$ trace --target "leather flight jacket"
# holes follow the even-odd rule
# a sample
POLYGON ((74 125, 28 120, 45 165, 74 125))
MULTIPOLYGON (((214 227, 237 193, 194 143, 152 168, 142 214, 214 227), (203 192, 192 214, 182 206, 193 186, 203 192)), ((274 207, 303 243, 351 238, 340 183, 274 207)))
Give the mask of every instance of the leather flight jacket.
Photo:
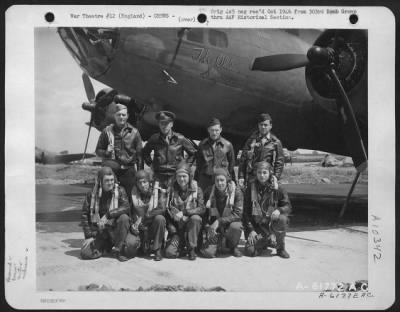
POLYGON ((108 125, 102 132, 99 138, 96 149, 96 154, 104 159, 109 159, 116 160, 120 164, 122 168, 134 166, 136 163, 138 169, 143 169, 143 164, 141 155, 143 143, 138 129, 127 123, 125 127, 121 130, 120 137, 120 144, 114 144, 115 130, 114 131, 115 125, 114 124, 108 125), (107 148, 110 143, 113 143, 114 149, 109 156, 107 154, 107 148))
POLYGON ((264 161, 270 163, 273 169, 273 173, 279 180, 282 173, 284 164, 284 157, 282 145, 280 140, 275 136, 271 134, 269 138, 265 138, 265 142, 263 144, 262 138, 257 130, 247 141, 243 149, 240 161, 239 168, 239 178, 248 178, 255 175, 254 169, 257 162, 264 161))
POLYGON ((173 131, 167 143, 166 139, 159 133, 152 135, 143 149, 143 158, 148 166, 153 166, 153 169, 156 175, 167 175, 171 176, 175 174, 177 165, 184 159, 184 151, 189 155, 185 161, 191 165, 194 161, 195 154, 197 150, 194 144, 193 144, 181 134, 173 131), (153 150, 155 152, 152 160, 150 155, 153 150))
POLYGON ((196 171, 195 178, 201 173, 211 176, 214 174, 214 169, 219 168, 224 168, 228 171, 232 178, 234 178, 233 170, 235 163, 235 159, 234 150, 232 144, 227 140, 221 137, 215 142, 215 150, 213 147, 213 141, 209 138, 204 139, 199 145, 197 156, 196 171))

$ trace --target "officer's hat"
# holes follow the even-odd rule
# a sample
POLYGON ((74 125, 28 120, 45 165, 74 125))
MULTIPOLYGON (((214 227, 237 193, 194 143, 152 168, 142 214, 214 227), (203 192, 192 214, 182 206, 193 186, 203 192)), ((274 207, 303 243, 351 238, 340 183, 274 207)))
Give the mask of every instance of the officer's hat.
POLYGON ((159 121, 174 121, 176 117, 177 116, 173 113, 169 111, 159 111, 155 116, 156 120, 159 121))

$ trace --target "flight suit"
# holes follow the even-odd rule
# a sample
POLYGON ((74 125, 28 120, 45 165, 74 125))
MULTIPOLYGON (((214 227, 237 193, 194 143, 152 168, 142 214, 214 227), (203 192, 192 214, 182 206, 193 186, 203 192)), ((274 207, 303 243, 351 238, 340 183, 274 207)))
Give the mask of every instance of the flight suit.
POLYGON ((288 216, 291 211, 291 204, 286 191, 280 185, 277 190, 273 190, 269 185, 263 186, 257 180, 250 183, 249 187, 247 187, 244 196, 244 210, 243 219, 246 241, 250 233, 254 230, 257 234, 257 242, 253 247, 246 243, 245 250, 247 256, 256 256, 261 248, 269 246, 281 250, 285 250, 285 237, 288 226, 288 216), (280 214, 278 219, 274 221, 271 220, 271 214, 276 209, 280 210, 280 214))
POLYGON ((196 165, 195 180, 198 181, 200 187, 205 191, 209 186, 213 185, 213 179, 214 169, 219 168, 223 168, 227 170, 230 175, 231 179, 235 181, 234 164, 235 166, 235 156, 232 144, 227 140, 221 137, 214 142, 209 138, 204 139, 199 145, 196 157, 196 165))
POLYGON ((143 143, 139 131, 134 127, 128 123, 119 132, 114 124, 107 126, 100 134, 96 148, 96 152, 97 156, 101 157, 103 161, 102 165, 112 168, 120 183, 126 190, 130 197, 130 192, 133 186, 133 183, 136 172, 135 163, 138 170, 143 169, 142 152, 143 143), (114 148, 113 152, 107 152, 107 148, 110 143, 113 143, 114 148))
POLYGON ((225 247, 231 249, 236 248, 239 243, 243 227, 241 223, 243 211, 243 194, 239 187, 231 187, 235 184, 231 181, 228 185, 226 190, 222 193, 217 190, 215 186, 210 187, 205 193, 206 205, 206 212, 204 216, 205 224, 203 235, 203 245, 201 249, 201 253, 204 257, 211 258, 215 257, 219 251, 222 251, 225 247), (218 220, 219 224, 216 237, 210 237, 209 232, 210 225, 214 223, 215 220, 218 220))
POLYGON ((196 181, 191 181, 187 190, 183 192, 179 186, 175 181, 168 191, 167 218, 167 227, 170 239, 167 243, 165 251, 165 256, 168 258, 176 258, 183 254, 186 248, 190 251, 196 249, 198 245, 198 237, 201 230, 202 220, 202 215, 204 214, 205 210, 203 198, 203 193, 200 187, 198 187, 196 181), (183 211, 183 216, 188 219, 180 219, 176 214, 183 211))
POLYGON ((266 136, 261 136, 259 131, 255 131, 249 138, 244 145, 239 163, 239 179, 244 178, 247 184, 252 181, 255 177, 254 167, 257 162, 264 161, 268 162, 273 168, 273 173, 279 181, 283 170, 284 162, 284 156, 281 141, 275 136, 270 133, 266 136))
POLYGON ((186 162, 192 165, 194 161, 196 150, 197 152, 195 145, 181 134, 173 131, 169 138, 164 137, 160 132, 152 135, 143 149, 143 159, 148 166, 152 166, 155 174, 155 180, 159 181, 162 188, 167 188, 173 177, 174 177, 177 165, 184 159, 184 153, 185 151, 188 155, 186 162), (154 150, 154 155, 152 160, 150 153, 154 150))
POLYGON ((134 233, 136 238, 141 246, 144 254, 148 254, 151 250, 155 251, 160 249, 163 246, 166 227, 166 220, 164 215, 166 210, 166 199, 167 201, 166 191, 157 186, 148 192, 146 193, 141 192, 135 185, 132 191, 132 224, 139 223, 139 233, 134 233))
POLYGON ((125 252, 128 257, 130 257, 135 253, 136 245, 133 235, 129 233, 130 222, 129 213, 129 204, 127 195, 125 191, 122 187, 119 187, 118 192, 118 207, 110 212, 109 209, 112 198, 112 191, 105 193, 104 191, 99 201, 99 216, 100 218, 106 215, 109 222, 102 231, 98 231, 97 223, 91 218, 90 207, 92 196, 92 192, 87 193, 85 200, 82 207, 81 223, 84 233, 85 240, 81 249, 81 255, 82 259, 93 259, 101 257, 106 252, 110 252, 113 246, 120 248, 125 245, 125 252))

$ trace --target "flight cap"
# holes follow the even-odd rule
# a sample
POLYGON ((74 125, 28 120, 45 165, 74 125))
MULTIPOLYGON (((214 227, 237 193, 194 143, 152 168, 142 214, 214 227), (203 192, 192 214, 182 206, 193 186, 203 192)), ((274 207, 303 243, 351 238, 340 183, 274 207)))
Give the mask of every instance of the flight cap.
POLYGON ((221 124, 220 120, 216 118, 212 118, 209 123, 208 126, 209 127, 211 127, 217 125, 221 125, 221 124))
POLYGON ((116 112, 118 112, 122 110, 127 110, 127 106, 126 106, 122 104, 118 103, 117 105, 116 103, 116 112))

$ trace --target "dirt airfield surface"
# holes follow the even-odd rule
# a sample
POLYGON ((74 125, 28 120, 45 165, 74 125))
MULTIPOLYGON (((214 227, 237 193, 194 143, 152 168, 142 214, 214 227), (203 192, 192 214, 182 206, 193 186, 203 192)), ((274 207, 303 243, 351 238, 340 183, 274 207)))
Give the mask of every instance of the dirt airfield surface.
MULTIPOLYGON (((286 167, 282 182, 288 191, 293 207, 290 226, 286 241, 287 249, 291 256, 290 259, 282 259, 275 255, 275 249, 266 249, 261 256, 254 258, 243 257, 239 258, 226 254, 214 259, 205 259, 198 257, 196 261, 189 261, 187 257, 176 259, 164 259, 160 262, 153 261, 150 257, 144 258, 137 257, 121 264, 113 255, 94 260, 81 260, 79 255, 83 237, 80 221, 80 213, 83 197, 92 186, 90 179, 98 168, 87 166, 86 172, 76 166, 56 165, 37 165, 36 210, 37 290, 42 291, 124 290, 131 291, 163 290, 170 291, 321 291, 321 287, 330 288, 336 283, 352 283, 362 280, 368 280, 368 231, 367 224, 368 202, 367 174, 362 175, 360 183, 355 188, 354 195, 343 219, 338 222, 337 218, 355 172, 354 168, 315 168, 298 164, 286 167), (294 177, 302 178, 314 179, 305 183, 293 182, 294 177), (302 171, 297 175, 288 175, 297 170, 302 171), (320 182, 324 178, 330 181, 320 182), (78 181, 81 184, 70 184, 78 181)), ((244 250, 244 236, 238 248, 244 250)))

